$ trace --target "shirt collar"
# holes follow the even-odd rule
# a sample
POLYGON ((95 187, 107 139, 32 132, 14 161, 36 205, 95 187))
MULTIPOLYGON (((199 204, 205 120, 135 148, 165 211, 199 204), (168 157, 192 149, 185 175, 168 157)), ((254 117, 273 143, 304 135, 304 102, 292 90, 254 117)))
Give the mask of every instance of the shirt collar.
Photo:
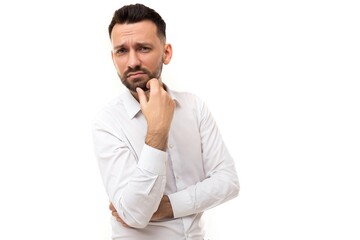
MULTIPOLYGON (((126 90, 124 94, 124 105, 130 119, 133 119, 141 110, 140 104, 139 103, 133 96, 130 92, 129 90, 126 90)), ((168 92, 172 99, 176 101, 176 106, 177 108, 179 103, 174 93, 169 87, 164 84, 164 86, 167 92, 168 92)))

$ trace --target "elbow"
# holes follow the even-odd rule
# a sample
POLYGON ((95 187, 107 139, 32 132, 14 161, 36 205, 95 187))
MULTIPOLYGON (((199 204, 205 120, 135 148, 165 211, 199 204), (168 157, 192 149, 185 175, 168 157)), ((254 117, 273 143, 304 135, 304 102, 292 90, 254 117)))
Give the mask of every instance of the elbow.
POLYGON ((147 218, 143 216, 132 216, 134 217, 124 219, 124 221, 129 227, 134 228, 141 229, 147 227, 150 221, 150 218, 147 218))
POLYGON ((144 204, 141 205, 137 204, 126 204, 126 201, 118 201, 117 206, 117 212, 122 221, 126 224, 125 225, 131 228, 135 228, 140 229, 147 227, 149 224, 153 215, 157 208, 154 211, 154 207, 144 204))
POLYGON ((236 176, 232 176, 232 177, 228 179, 230 184, 229 184, 231 195, 230 193, 232 199, 233 198, 234 198, 238 196, 240 191, 240 185, 239 178, 236 176))
POLYGON ((152 215, 148 215, 143 213, 144 212, 136 211, 132 211, 134 212, 129 213, 131 212, 124 213, 124 219, 123 219, 126 224, 127 225, 132 228, 142 229, 143 228, 147 227, 149 223, 151 220, 152 215))
POLYGON ((240 184, 238 180, 237 180, 234 185, 235 185, 234 188, 234 194, 236 198, 239 194, 240 190, 240 184))
POLYGON ((130 222, 128 225, 129 227, 134 228, 141 229, 146 227, 149 223, 150 222, 142 222, 132 221, 134 222, 130 222))
POLYGON ((231 191, 231 198, 234 198, 238 196, 240 191, 240 185, 239 180, 237 177, 235 178, 230 181, 231 191))
POLYGON ((239 195, 240 189, 240 183, 239 178, 236 172, 235 171, 235 175, 234 173, 231 178, 233 180, 231 181, 232 183, 234 193, 234 197, 237 197, 239 195))

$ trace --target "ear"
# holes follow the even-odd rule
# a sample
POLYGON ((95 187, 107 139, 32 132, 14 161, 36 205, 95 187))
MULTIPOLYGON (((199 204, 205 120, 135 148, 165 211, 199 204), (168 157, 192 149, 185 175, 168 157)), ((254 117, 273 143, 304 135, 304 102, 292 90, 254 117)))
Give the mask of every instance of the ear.
POLYGON ((169 63, 172 57, 172 48, 171 44, 165 44, 164 47, 164 51, 163 62, 166 66, 169 63))

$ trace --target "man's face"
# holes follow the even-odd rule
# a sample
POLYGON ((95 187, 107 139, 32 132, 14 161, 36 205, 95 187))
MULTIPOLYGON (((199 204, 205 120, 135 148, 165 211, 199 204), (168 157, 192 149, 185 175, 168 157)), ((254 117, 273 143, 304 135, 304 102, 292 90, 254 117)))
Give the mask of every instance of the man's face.
POLYGON ((163 64, 167 64, 170 60, 171 56, 171 46, 162 42, 157 35, 156 25, 150 21, 143 21, 138 23, 128 24, 116 24, 113 29, 111 35, 111 41, 113 49, 112 54, 113 61, 119 76, 122 82, 128 89, 134 93, 136 92, 136 88, 139 87, 146 91, 146 84, 150 79, 155 78, 159 79, 161 74, 163 64))

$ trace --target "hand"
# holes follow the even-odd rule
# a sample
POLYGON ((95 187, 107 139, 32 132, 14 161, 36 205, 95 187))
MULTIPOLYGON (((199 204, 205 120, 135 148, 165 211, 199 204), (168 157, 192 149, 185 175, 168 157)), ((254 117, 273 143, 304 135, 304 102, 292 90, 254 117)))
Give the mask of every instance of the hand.
POLYGON ((158 79, 153 78, 147 82, 147 87, 150 91, 147 98, 145 92, 140 88, 135 89, 137 91, 142 112, 146 118, 148 126, 146 139, 145 141, 148 145, 161 150, 165 151, 166 149, 168 134, 172 120, 175 108, 175 102, 164 89, 158 79))
POLYGON ((128 225, 121 219, 112 203, 110 201, 109 208, 112 214, 112 216, 114 216, 118 222, 119 222, 125 227, 129 227, 129 225, 128 225))
POLYGON ((151 221, 158 221, 160 220, 173 218, 173 212, 172 208, 171 203, 167 195, 164 195, 161 200, 161 201, 157 210, 153 215, 151 219, 151 221))

